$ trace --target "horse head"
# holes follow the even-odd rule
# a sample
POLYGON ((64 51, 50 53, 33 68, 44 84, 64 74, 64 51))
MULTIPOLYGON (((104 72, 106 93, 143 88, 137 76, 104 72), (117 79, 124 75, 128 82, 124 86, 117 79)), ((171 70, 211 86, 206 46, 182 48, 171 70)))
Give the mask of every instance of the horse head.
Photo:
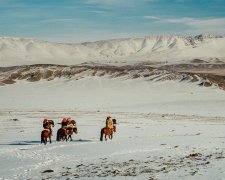
POLYGON ((50 125, 52 125, 53 128, 54 126, 54 121, 52 120, 50 120, 48 121, 50 125))
POLYGON ((78 127, 74 127, 73 130, 73 131, 76 135, 78 133, 77 128, 78 127))
POLYGON ((71 120, 70 123, 74 125, 76 125, 76 121, 75 120, 71 120))
POLYGON ((117 124, 116 121, 116 119, 112 119, 113 123, 113 124, 117 124))

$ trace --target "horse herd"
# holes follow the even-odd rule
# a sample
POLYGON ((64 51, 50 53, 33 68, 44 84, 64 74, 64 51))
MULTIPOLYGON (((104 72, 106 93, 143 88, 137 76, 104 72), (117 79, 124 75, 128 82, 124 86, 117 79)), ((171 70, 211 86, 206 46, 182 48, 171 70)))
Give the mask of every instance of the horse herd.
MULTIPOLYGON (((70 141, 74 140, 72 138, 73 133, 77 134, 78 132, 77 127, 74 127, 68 126, 66 127, 62 127, 58 129, 56 137, 56 141, 68 141, 70 138, 70 141)), ((49 138, 49 143, 51 144, 52 140, 51 142, 52 131, 51 127, 54 127, 54 122, 53 120, 49 120, 48 123, 49 123, 49 129, 44 129, 41 133, 41 145, 42 143, 46 145, 49 138)), ((113 137, 113 133, 116 132, 116 123, 117 122, 113 123, 113 127, 112 129, 107 127, 102 128, 100 134, 100 141, 103 141, 103 137, 104 135, 106 142, 107 140, 107 135, 111 140, 113 137)), ((75 120, 74 123, 75 125, 75 120)))

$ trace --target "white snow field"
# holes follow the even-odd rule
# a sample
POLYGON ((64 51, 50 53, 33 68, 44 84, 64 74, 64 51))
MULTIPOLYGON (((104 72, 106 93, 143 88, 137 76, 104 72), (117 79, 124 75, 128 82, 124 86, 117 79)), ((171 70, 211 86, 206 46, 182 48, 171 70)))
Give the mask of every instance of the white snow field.
POLYGON ((147 112, 177 114, 219 116, 225 117, 224 104, 225 106, 225 91, 212 86, 207 88, 198 86, 198 82, 194 83, 187 81, 182 82, 173 80, 163 81, 147 81, 142 79, 109 78, 106 76, 99 77, 95 76, 88 76, 78 80, 69 79, 56 79, 51 81, 43 80, 36 82, 28 82, 24 80, 19 80, 14 84, 3 86, 0 87, 1 100, 0 107, 3 110, 69 110, 96 111, 101 110, 112 112, 147 112))
POLYGON ((117 130, 112 140, 101 142, 99 141, 100 131, 104 124, 104 120, 108 112, 84 111, 69 112, 65 111, 16 111, 12 112, 1 112, 1 125, 0 130, 1 138, 0 143, 1 147, 0 152, 0 175, 1 179, 73 179, 77 178, 86 179, 115 179, 206 179, 223 179, 225 175, 225 157, 224 150, 225 146, 224 133, 224 118, 212 117, 165 115, 150 113, 111 113, 112 116, 117 118, 118 123, 117 130), (56 132, 60 125, 56 125, 53 129, 53 140, 52 144, 40 145, 40 133, 42 130, 42 120, 43 116, 53 119, 58 123, 63 116, 69 116, 73 117, 77 120, 79 133, 73 136, 74 141, 68 142, 55 142, 56 132), (18 121, 10 120, 17 117, 18 121))
POLYGON ((215 87, 200 87, 193 83, 172 81, 152 82, 138 80, 110 79, 103 77, 88 77, 75 81, 71 81, 60 79, 49 81, 44 80, 33 83, 25 81, 19 81, 14 84, 1 87, 0 120, 1 124, 0 129, 0 179, 72 179, 77 178, 88 179, 144 179, 223 179, 225 175, 225 156, 224 152, 225 144, 225 115, 224 111, 225 99, 225 92, 215 87), (73 142, 56 142, 56 132, 60 127, 59 123, 63 117, 71 117, 77 121, 78 134, 73 136, 73 142), (100 130, 105 124, 105 118, 109 115, 118 120, 117 130, 112 140, 100 142, 100 130), (54 120, 56 124, 53 130, 52 144, 40 145, 40 134, 43 128, 41 123, 45 117, 54 120))

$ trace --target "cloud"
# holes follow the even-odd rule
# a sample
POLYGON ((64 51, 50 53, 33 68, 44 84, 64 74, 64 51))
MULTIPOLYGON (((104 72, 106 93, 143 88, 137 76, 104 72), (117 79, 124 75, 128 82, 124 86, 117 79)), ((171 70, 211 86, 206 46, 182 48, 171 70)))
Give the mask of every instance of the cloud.
POLYGON ((144 19, 156 20, 160 20, 160 18, 155 16, 144 16, 144 19))
POLYGON ((99 16, 104 16, 105 17, 109 15, 109 13, 105 11, 96 10, 90 11, 88 11, 99 16))
MULTIPOLYGON (((31 7, 32 5, 33 4, 29 3, 29 1, 13 0, 0 0, 0 8, 4 8, 15 9, 22 9, 31 7)), ((39 6, 40 5, 35 5, 35 7, 39 6)))
POLYGON ((39 21, 42 23, 64 23, 73 22, 74 20, 75 19, 65 18, 59 18, 57 19, 46 19, 39 21))
POLYGON ((167 19, 161 20, 166 22, 173 23, 183 24, 193 27, 205 26, 203 27, 214 26, 225 25, 225 18, 208 18, 206 19, 192 18, 185 17, 183 18, 167 19))
MULTIPOLYGON (((119 0, 86 0, 86 3, 91 4, 102 4, 109 5, 121 3, 119 2, 121 1, 119 0)), ((121 0, 122 1, 123 1, 125 0, 121 0)))
POLYGON ((151 2, 155 0, 85 0, 87 4, 92 4, 105 5, 109 6, 107 5, 123 6, 132 6, 136 5, 140 4, 139 5, 147 2, 151 2))
POLYGON ((209 18, 205 19, 193 18, 182 18, 178 19, 166 19, 163 21, 171 23, 182 24, 187 26, 192 29, 187 30, 187 32, 205 32, 216 33, 223 34, 225 31, 225 18, 209 18))
POLYGON ((186 32, 200 33, 203 32, 215 33, 224 34, 225 32, 225 18, 221 17, 222 18, 193 18, 189 17, 175 18, 163 18, 152 16, 146 16, 142 17, 145 19, 149 19, 159 23, 167 23, 180 25, 188 27, 187 28, 186 32))

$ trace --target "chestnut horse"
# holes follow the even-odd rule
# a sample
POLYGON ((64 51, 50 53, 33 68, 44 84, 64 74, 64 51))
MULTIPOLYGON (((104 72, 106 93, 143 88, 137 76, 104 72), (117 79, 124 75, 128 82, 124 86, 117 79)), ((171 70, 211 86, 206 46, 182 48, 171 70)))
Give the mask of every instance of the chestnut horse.
POLYGON ((47 124, 48 129, 44 129, 41 133, 41 145, 43 142, 46 146, 47 142, 48 137, 49 139, 50 144, 51 142, 52 131, 51 127, 54 127, 54 121, 52 120, 48 120, 48 126, 47 124))
POLYGON ((102 128, 101 131, 100 141, 103 141, 103 135, 105 135, 105 139, 107 142, 107 135, 109 138, 110 139, 114 138, 113 137, 113 132, 117 131, 116 130, 114 126, 113 127, 112 129, 111 129, 107 127, 102 128))
POLYGON ((57 141, 61 141, 61 140, 65 141, 64 140, 68 141, 69 137, 72 142, 72 134, 75 133, 77 134, 78 133, 77 131, 77 127, 71 128, 73 127, 65 127, 67 128, 62 128, 58 129, 57 134, 56 142, 57 141))

